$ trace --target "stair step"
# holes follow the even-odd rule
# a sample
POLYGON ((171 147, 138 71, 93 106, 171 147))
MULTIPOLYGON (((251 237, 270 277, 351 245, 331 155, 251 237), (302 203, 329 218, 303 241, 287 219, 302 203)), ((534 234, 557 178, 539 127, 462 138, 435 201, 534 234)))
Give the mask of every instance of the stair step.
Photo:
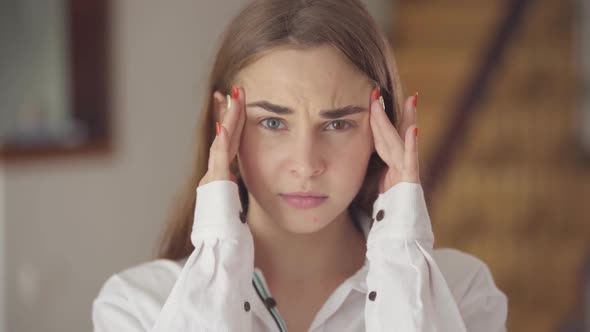
POLYGON ((480 239, 488 238, 502 242, 523 241, 522 237, 533 236, 544 242, 562 239, 583 232, 590 236, 590 228, 582 228, 589 221, 582 218, 590 213, 590 207, 584 205, 584 197, 590 197, 590 186, 583 187, 575 185, 581 181, 590 181, 590 171, 571 170, 567 173, 558 173, 558 167, 546 167, 535 169, 531 167, 493 168, 482 170, 482 167, 462 166, 454 169, 446 181, 447 185, 439 190, 433 213, 438 217, 433 223, 437 229, 437 234, 444 236, 448 233, 467 240, 471 238, 480 239), (461 208, 457 208, 452 202, 461 202, 461 208))
MULTIPOLYGON (((462 1, 451 6, 446 2, 428 1, 409 1, 405 2, 401 1, 398 7, 394 7, 392 14, 396 23, 418 27, 460 26, 469 28, 478 27, 489 22, 494 22, 502 12, 502 3, 493 1, 462 1), (423 23, 428 21, 428 25, 423 23)), ((423 30, 429 34, 436 33, 436 31, 427 29, 423 30)))
MULTIPOLYGON (((575 124, 572 105, 568 105, 559 99, 547 100, 533 103, 517 102, 509 104, 505 101, 492 101, 481 107, 472 116, 470 131, 466 133, 465 142, 461 148, 462 153, 458 156, 463 160, 473 159, 480 162, 493 162, 497 163, 522 160, 534 160, 538 162, 551 162, 556 158, 564 159, 566 155, 571 154, 575 147, 572 135, 575 124)), ((427 101, 424 105, 420 105, 417 116, 417 123, 421 130, 420 153, 424 156, 430 157, 434 151, 440 147, 441 135, 446 132, 449 118, 452 110, 447 107, 438 107, 427 101)))
POLYGON ((398 7, 394 8, 392 15, 394 19, 394 37, 396 46, 428 45, 437 46, 457 46, 479 40, 487 39, 491 27, 495 25, 499 18, 500 7, 498 2, 490 1, 461 1, 451 6, 446 2, 426 1, 412 1, 410 2, 400 2, 398 7))
POLYGON ((471 48, 456 49, 450 48, 439 49, 435 51, 425 51, 419 48, 398 49, 395 53, 399 71, 404 83, 436 82, 440 84, 439 88, 449 90, 462 85, 468 75, 472 73, 475 66, 475 59, 479 55, 476 44, 471 48))

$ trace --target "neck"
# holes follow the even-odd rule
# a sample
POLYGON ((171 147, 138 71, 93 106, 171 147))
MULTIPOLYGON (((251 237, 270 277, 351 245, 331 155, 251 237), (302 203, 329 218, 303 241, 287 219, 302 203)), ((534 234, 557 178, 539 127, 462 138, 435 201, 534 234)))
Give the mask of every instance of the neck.
POLYGON ((248 212, 248 222, 254 239, 255 251, 255 266, 263 271, 267 280, 279 281, 281 283, 292 283, 321 282, 329 279, 349 277, 363 265, 365 259, 366 245, 364 234, 356 229, 347 210, 346 210, 320 231, 308 234, 296 234, 288 232, 280 227, 275 223, 257 213, 248 212))

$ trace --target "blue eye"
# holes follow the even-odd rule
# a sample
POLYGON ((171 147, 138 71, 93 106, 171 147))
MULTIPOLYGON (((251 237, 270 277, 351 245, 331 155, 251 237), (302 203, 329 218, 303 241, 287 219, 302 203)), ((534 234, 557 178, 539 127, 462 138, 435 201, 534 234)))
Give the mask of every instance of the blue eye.
POLYGON ((267 122, 268 126, 267 125, 263 125, 263 127, 264 127, 271 130, 279 130, 281 129, 275 126, 281 125, 279 124, 281 123, 280 119, 276 118, 267 118, 260 121, 261 124, 265 122, 267 122))
MULTIPOLYGON (((275 131, 280 130, 284 130, 279 126, 282 124, 281 119, 277 118, 267 118, 260 121, 264 128, 275 131), (266 121, 266 125, 264 124, 266 121)), ((327 125, 328 130, 342 131, 348 129, 353 126, 349 121, 340 120, 336 120, 331 122, 327 125)))

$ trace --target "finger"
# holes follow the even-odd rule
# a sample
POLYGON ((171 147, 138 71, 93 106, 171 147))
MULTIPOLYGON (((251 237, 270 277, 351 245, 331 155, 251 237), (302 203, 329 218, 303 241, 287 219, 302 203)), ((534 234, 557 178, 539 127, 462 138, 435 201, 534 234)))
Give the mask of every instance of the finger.
POLYGON ((233 111, 235 102, 232 102, 231 95, 225 95, 218 91, 215 91, 213 95, 216 102, 215 107, 215 119, 222 125, 227 129, 231 136, 232 132, 230 126, 235 120, 231 119, 232 115, 235 115, 233 111))
POLYGON ((376 123, 379 121, 375 115, 376 110, 371 112, 370 119, 370 123, 371 129, 373 136, 373 140, 375 145, 375 149, 383 161, 384 160, 387 164, 391 158, 391 148, 384 137, 381 127, 376 123))
POLYGON ((224 126, 220 124, 220 130, 219 134, 215 139, 211 147, 209 159, 209 170, 212 170, 215 176, 224 175, 228 172, 229 168, 228 155, 228 131, 224 126))
POLYGON ((243 129, 246 117, 246 101, 245 90, 242 88, 238 88, 239 94, 238 99, 234 101, 236 105, 237 118, 235 127, 234 131, 231 136, 230 147, 229 152, 230 150, 229 157, 232 161, 239 149, 240 142, 243 129))
POLYGON ((378 135, 378 139, 382 142, 382 146, 387 150, 383 152, 386 158, 388 156, 389 162, 384 159, 388 164, 390 166, 395 166, 391 162, 398 161, 395 165, 397 166, 401 166, 403 162, 403 151, 404 149, 403 142, 395 128, 385 113, 379 101, 374 101, 371 105, 371 116, 374 118, 372 123, 375 133, 378 135))
POLYGON ((213 95, 214 98, 216 102, 215 105, 215 119, 221 123, 223 122, 223 118, 227 113, 227 107, 226 96, 220 92, 219 91, 215 91, 213 95))
POLYGON ((405 135, 404 167, 407 172, 406 174, 410 177, 409 181, 415 182, 419 182, 419 162, 417 144, 417 128, 414 124, 406 130, 405 135))
POLYGON ((381 159, 387 163, 390 158, 389 155, 389 148, 386 144, 381 133, 381 129, 377 126, 375 118, 371 113, 370 118, 370 125, 376 152, 377 152, 381 159))
POLYGON ((402 116, 399 127, 399 133, 404 137, 405 142, 405 135, 402 134, 406 132, 409 127, 416 124, 416 113, 415 100, 417 100, 417 92, 415 95, 407 98, 404 104, 404 109, 402 113, 402 116))
POLYGON ((223 118, 222 125, 227 129, 229 142, 230 142, 234 134, 235 129, 239 118, 239 113, 240 109, 238 99, 233 97, 233 85, 232 88, 232 95, 225 96, 229 99, 231 104, 229 108, 225 113, 227 114, 223 118))

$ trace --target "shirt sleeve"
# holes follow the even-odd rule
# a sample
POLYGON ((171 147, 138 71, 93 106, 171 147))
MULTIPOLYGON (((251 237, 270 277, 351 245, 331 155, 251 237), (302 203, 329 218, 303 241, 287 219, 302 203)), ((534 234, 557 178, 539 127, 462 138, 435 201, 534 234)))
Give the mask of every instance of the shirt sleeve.
POLYGON ((410 331, 415 332, 438 331, 466 331, 489 332, 505 331, 505 326, 507 307, 506 298, 502 292, 497 289, 487 267, 480 261, 475 259, 467 260, 468 264, 456 267, 466 271, 462 280, 464 292, 460 294, 451 290, 433 257, 433 248, 434 238, 421 184, 402 181, 378 196, 373 208, 373 223, 367 239, 367 258, 369 262, 369 271, 367 277, 368 294, 365 309, 365 321, 366 331, 378 332, 385 331, 410 331))
MULTIPOLYGON (((125 298, 123 290, 102 291, 93 306, 93 315, 94 331, 106 332, 125 331, 175 332, 186 331, 252 331, 252 313, 250 309, 251 284, 254 267, 254 249, 252 236, 243 216, 237 184, 231 181, 219 180, 198 187, 191 240, 195 250, 190 254, 160 312, 152 327, 142 326, 134 313, 133 305, 125 298)), ((114 285, 116 280, 112 279, 114 285)))

